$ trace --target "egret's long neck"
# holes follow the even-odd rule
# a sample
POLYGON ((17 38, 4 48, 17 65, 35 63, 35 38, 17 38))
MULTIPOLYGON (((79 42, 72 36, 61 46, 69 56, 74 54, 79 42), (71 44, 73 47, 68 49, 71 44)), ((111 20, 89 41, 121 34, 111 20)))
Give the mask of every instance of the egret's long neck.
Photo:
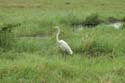
POLYGON ((59 38, 60 30, 61 29, 57 28, 58 31, 56 35, 56 41, 59 42, 59 38))

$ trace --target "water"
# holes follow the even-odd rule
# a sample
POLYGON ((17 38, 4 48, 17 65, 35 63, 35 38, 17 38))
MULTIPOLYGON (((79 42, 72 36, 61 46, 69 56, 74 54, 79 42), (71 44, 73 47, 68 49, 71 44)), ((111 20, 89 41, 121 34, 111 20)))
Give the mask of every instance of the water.
POLYGON ((79 32, 83 30, 83 26, 81 25, 77 26, 74 27, 74 32, 79 32))
POLYGON ((38 39, 48 39, 50 37, 47 35, 34 35, 36 36, 31 35, 29 36, 21 36, 18 38, 24 39, 28 39, 26 38, 31 39, 35 39, 33 38, 38 39))
MULTIPOLYGON (((123 24, 123 22, 116 22, 112 23, 103 23, 106 25, 111 27, 111 26, 115 28, 116 29, 120 29, 123 24)), ((82 25, 78 25, 74 27, 74 32, 79 32, 83 30, 85 29, 83 28, 96 28, 96 26, 86 27, 82 25)))

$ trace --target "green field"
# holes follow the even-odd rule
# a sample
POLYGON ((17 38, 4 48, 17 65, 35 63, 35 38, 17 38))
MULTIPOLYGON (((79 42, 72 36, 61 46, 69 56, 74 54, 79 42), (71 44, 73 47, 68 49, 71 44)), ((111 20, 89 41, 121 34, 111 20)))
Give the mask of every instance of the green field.
POLYGON ((125 36, 124 38, 125 32, 125 0, 0 0, 0 83, 125 83, 125 36), (73 51, 73 55, 66 54, 62 51, 61 51, 56 42, 56 38, 55 36, 57 31, 54 28, 54 26, 60 26, 61 31, 60 38, 66 41, 71 47, 73 51), (116 29, 112 26, 110 26, 111 21, 118 21, 122 22, 122 26, 120 26, 120 29, 116 29), (98 26, 88 26, 89 23, 98 23, 98 26))

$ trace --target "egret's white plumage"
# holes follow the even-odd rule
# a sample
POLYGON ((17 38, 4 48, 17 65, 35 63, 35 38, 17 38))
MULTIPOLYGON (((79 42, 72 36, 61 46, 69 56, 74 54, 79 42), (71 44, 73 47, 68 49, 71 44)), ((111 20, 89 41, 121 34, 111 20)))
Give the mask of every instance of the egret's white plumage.
POLYGON ((60 48, 64 51, 70 54, 71 56, 73 53, 73 52, 68 44, 63 40, 59 40, 60 29, 59 26, 54 27, 58 30, 58 31, 56 35, 56 40, 60 48))

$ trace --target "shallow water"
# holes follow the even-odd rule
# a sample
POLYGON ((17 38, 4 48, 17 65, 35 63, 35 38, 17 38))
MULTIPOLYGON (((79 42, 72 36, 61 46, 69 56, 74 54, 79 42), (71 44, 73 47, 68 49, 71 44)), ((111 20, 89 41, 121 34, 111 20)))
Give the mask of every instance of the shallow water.
POLYGON ((79 32, 83 30, 83 26, 81 25, 77 26, 76 25, 73 29, 74 32, 79 32))
MULTIPOLYGON (((124 22, 115 22, 113 23, 104 23, 104 25, 114 27, 116 29, 120 29, 122 27, 123 23, 124 22)), ((78 26, 74 26, 73 31, 75 32, 79 32, 83 30, 85 28, 95 28, 97 26, 94 26, 86 27, 82 25, 76 25, 78 26)), ((99 25, 100 25, 100 24, 99 23, 99 25)))
POLYGON ((38 35, 32 36, 34 35, 31 35, 27 36, 21 36, 17 38, 25 39, 29 38, 27 39, 35 39, 33 38, 38 39, 46 39, 50 37, 47 35, 38 35))

